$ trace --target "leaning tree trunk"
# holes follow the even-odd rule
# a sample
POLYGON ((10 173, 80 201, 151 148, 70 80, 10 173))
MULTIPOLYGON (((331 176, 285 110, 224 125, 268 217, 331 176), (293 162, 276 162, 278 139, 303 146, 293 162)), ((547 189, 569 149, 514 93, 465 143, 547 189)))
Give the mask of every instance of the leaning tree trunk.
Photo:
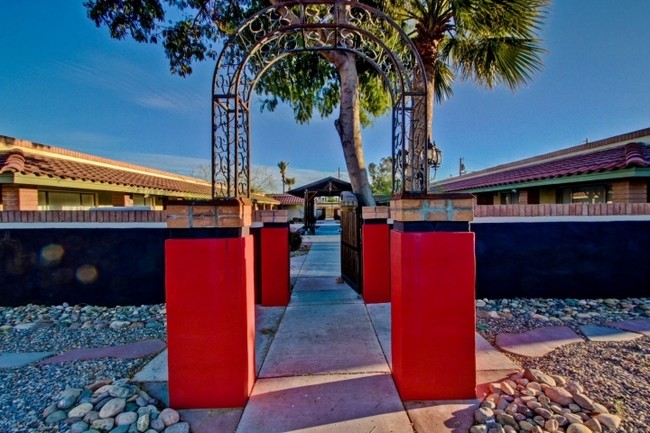
POLYGON ((369 206, 375 206, 375 201, 370 186, 367 170, 364 159, 360 117, 360 101, 358 76, 354 54, 338 52, 333 60, 338 72, 341 85, 339 117, 334 122, 341 141, 347 168, 353 190, 359 197, 362 205, 369 206))
MULTIPOLYGON (((336 67, 338 72, 341 85, 339 118, 334 122, 340 139, 353 192, 358 195, 361 206, 375 206, 375 201, 370 186, 367 170, 364 159, 361 130, 359 84, 355 55, 347 52, 332 50, 325 50, 318 53, 336 67)), ((329 32, 321 34, 323 45, 327 45, 327 40, 332 37, 333 33, 329 32)), ((286 9, 287 16, 296 23, 300 22, 299 18, 286 9)), ((338 10, 341 15, 340 19, 344 21, 346 14, 346 8, 342 7, 338 10)), ((281 0, 270 0, 271 4, 277 4, 281 0)))

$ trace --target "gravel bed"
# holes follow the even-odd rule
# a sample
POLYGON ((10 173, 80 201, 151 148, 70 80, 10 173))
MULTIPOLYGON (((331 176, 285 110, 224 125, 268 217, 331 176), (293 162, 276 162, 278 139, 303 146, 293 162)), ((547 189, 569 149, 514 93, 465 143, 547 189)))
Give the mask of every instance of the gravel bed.
MULTIPOLYGON (((64 305, 48 307, 29 305, 15 308, 0 307, 0 352, 61 352, 73 349, 125 344, 147 339, 166 339, 164 305, 115 307, 75 306, 64 305)), ((523 368, 537 368, 549 374, 561 375, 581 384, 589 396, 623 418, 619 433, 648 433, 650 424, 650 338, 643 337, 633 341, 621 343, 605 343, 587 342, 565 346, 541 358, 530 358, 505 353, 523 368)), ((0 433, 27 432, 59 432, 70 431, 63 425, 45 425, 42 416, 43 411, 61 391, 69 387, 82 387, 101 379, 117 379, 131 377, 150 360, 150 356, 134 360, 104 359, 38 366, 33 364, 18 368, 0 369, 0 433)), ((650 298, 637 299, 581 300, 533 299, 482 300, 477 301, 477 329, 493 345, 498 332, 522 332, 542 326, 569 326, 580 334, 579 326, 587 324, 604 325, 613 320, 650 319, 650 298)))
POLYGON ((60 429, 61 424, 47 425, 43 422, 42 414, 43 410, 54 402, 54 398, 62 391, 68 387, 83 387, 100 379, 117 379, 123 377, 130 377, 153 358, 152 356, 134 360, 112 359, 111 358, 88 361, 71 362, 38 366, 33 364, 21 368, 5 369, 0 369, 0 405, 3 409, 0 415, 0 433, 45 433, 65 431, 70 431, 66 428, 60 429))
POLYGON ((622 433, 646 433, 650 431, 650 338, 644 337, 630 342, 588 342, 568 345, 557 349, 542 358, 530 358, 523 362, 523 367, 540 369, 548 374, 562 375, 583 385, 586 394, 596 401, 606 406, 610 412, 621 417, 625 421, 617 432, 622 433))
MULTIPOLYGON (((563 346, 540 358, 533 358, 502 352, 522 368, 536 368, 548 374, 557 374, 579 383, 585 388, 585 393, 624 420, 617 433, 650 433, 650 338, 642 337, 628 342, 584 342, 563 346)), ((545 326, 568 326, 584 338, 579 326, 588 325, 607 326, 608 322, 627 320, 650 320, 650 298, 596 300, 558 299, 513 299, 479 300, 477 312, 477 331, 494 346, 497 333, 519 333, 545 326)))

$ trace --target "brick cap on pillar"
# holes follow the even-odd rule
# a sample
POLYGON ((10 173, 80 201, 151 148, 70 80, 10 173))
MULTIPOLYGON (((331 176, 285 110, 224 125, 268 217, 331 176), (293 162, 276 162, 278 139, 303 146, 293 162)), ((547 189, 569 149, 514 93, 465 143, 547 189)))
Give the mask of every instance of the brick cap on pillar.
POLYGON ((246 198, 217 198, 217 199, 201 201, 176 201, 167 205, 166 210, 168 228, 239 228, 250 227, 252 223, 252 203, 250 199, 246 198))
POLYGON ((254 222, 271 223, 289 223, 288 210, 256 210, 254 213, 254 222))
POLYGON ((407 222, 468 222, 474 220, 474 204, 475 200, 473 195, 468 193, 454 193, 452 194, 403 194, 392 196, 390 203, 390 215, 394 221, 407 222))
POLYGON ((362 206, 362 220, 375 220, 379 219, 386 220, 390 218, 390 208, 387 206, 362 206))

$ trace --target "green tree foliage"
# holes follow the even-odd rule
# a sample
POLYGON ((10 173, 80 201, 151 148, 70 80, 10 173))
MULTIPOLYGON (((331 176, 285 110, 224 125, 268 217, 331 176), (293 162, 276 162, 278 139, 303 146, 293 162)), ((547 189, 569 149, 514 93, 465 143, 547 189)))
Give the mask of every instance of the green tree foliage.
POLYGON ((285 179, 285 183, 287 187, 288 190, 291 190, 292 186, 295 185, 296 181, 296 178, 294 177, 288 177, 286 178, 285 179))
POLYGON ((282 187, 282 192, 284 193, 285 192, 286 178, 286 171, 288 167, 289 163, 285 161, 279 161, 277 165, 280 171, 282 187))
POLYGON ((541 69, 543 50, 537 34, 543 23, 549 0, 386 0, 383 6, 389 14, 407 30, 423 60, 428 82, 427 90, 430 122, 433 117, 434 99, 440 102, 452 95, 452 85, 456 79, 470 80, 489 89, 502 84, 514 90, 529 83, 533 74, 541 69))
MULTIPOLYGON (((255 90, 266 97, 262 109, 274 109, 279 101, 287 102, 292 106, 297 122, 307 123, 315 112, 327 117, 339 103, 340 113, 335 125, 340 137, 351 182, 357 193, 366 198, 366 204, 374 204, 370 190, 363 156, 360 124, 370 124, 372 117, 385 113, 389 106, 388 99, 381 82, 370 68, 347 52, 335 50, 314 55, 289 56, 276 63, 272 70, 264 74, 255 90)), ((231 0, 87 0, 83 3, 87 7, 89 17, 99 26, 106 26, 113 38, 122 39, 128 36, 139 42, 150 43, 162 43, 169 61, 171 72, 183 76, 191 74, 193 62, 217 58, 217 49, 227 36, 231 35, 245 19, 269 4, 259 0, 232 1, 231 0)), ((375 7, 377 2, 366 1, 375 7)))
POLYGON ((368 170, 370 177, 372 193, 376 195, 390 195, 392 192, 392 157, 385 157, 380 160, 379 164, 373 163, 368 164, 368 170))

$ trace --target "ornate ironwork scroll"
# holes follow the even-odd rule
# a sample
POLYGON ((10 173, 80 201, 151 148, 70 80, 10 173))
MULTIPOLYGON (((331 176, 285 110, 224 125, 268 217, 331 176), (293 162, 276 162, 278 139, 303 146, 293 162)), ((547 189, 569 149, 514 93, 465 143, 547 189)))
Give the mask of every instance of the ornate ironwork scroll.
POLYGON ((426 108, 426 81, 422 62, 412 42, 399 26, 383 13, 366 5, 351 1, 324 0, 304 2, 294 1, 274 5, 258 12, 245 22, 225 45, 218 60, 213 79, 213 174, 213 196, 248 196, 250 192, 249 180, 250 170, 250 140, 249 127, 250 101, 256 82, 268 68, 285 56, 305 51, 340 50, 354 53, 373 65, 381 75, 391 95, 393 103, 393 131, 392 138, 393 172, 393 191, 420 193, 427 192, 429 170, 426 156, 429 125, 426 124, 426 109, 422 118, 414 119, 414 107, 420 103, 426 108))

